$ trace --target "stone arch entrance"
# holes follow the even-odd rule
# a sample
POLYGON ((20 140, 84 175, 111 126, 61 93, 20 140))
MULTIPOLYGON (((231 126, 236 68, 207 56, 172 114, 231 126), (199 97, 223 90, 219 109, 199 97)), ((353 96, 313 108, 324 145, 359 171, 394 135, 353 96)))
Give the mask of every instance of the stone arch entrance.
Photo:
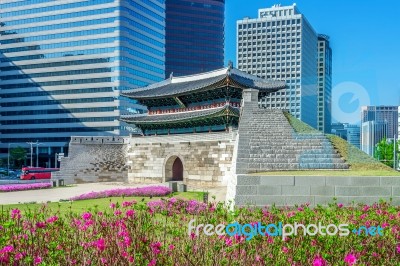
POLYGON ((184 179, 184 168, 182 160, 177 156, 172 156, 166 161, 165 166, 165 180, 166 182, 171 181, 183 181, 184 179))

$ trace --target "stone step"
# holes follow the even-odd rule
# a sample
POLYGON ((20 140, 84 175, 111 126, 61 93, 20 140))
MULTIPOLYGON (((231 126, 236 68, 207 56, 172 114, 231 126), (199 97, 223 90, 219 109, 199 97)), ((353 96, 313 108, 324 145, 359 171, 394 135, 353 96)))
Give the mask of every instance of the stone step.
POLYGON ((301 154, 248 154, 249 156, 245 158, 301 158, 309 158, 313 159, 318 158, 333 158, 331 159, 337 158, 341 158, 341 156, 340 155, 336 153, 328 154, 310 154, 305 153, 301 154))
POLYGON ((299 157, 301 158, 249 158, 244 160, 249 163, 275 163, 279 164, 284 163, 291 163, 308 164, 314 164, 312 163, 321 164, 327 164, 331 163, 338 164, 343 163, 342 159, 338 158, 303 158, 299 157))
POLYGON ((248 172, 258 172, 272 170, 303 170, 308 169, 312 170, 325 169, 348 169, 348 165, 343 163, 315 163, 311 164, 283 163, 278 164, 276 163, 265 163, 261 164, 253 163, 249 163, 247 166, 248 172))

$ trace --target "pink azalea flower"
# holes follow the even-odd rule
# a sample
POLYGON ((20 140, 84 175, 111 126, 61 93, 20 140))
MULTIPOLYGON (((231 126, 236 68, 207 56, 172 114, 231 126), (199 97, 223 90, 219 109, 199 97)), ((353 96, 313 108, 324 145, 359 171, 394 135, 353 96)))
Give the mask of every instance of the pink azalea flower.
POLYGON ((338 208, 342 208, 343 206, 343 204, 341 203, 339 203, 337 204, 338 208))
POLYGON ((23 258, 23 254, 21 253, 17 253, 15 256, 15 260, 21 260, 23 258))
POLYGON ((49 218, 45 221, 48 223, 52 223, 58 220, 58 217, 57 216, 53 216, 49 218))
POLYGON ((400 243, 396 248, 397 253, 399 253, 400 255, 400 243))
POLYGON ((13 251, 14 250, 13 246, 9 245, 7 246, 5 246, 2 250, 1 248, 0 253, 8 253, 13 251))
POLYGON ((37 265, 41 263, 42 262, 42 258, 40 256, 36 256, 38 257, 35 257, 34 261, 34 265, 37 265))
POLYGON ((132 205, 134 203, 126 201, 122 203, 122 207, 128 207, 132 205))
POLYGON ((232 246, 232 239, 230 238, 226 238, 225 240, 225 244, 228 246, 232 246))
POLYGON ((14 219, 20 219, 21 217, 20 210, 18 209, 13 209, 11 212, 11 218, 14 219))
POLYGON ((133 217, 135 213, 135 211, 131 209, 129 210, 127 210, 126 213, 126 217, 133 217))
POLYGON ((326 266, 326 262, 322 257, 318 256, 314 258, 313 263, 312 265, 315 266, 326 266))
POLYGON ((350 253, 351 254, 346 255, 345 260, 344 258, 344 262, 345 262, 350 266, 355 264, 357 260, 356 256, 350 253))
POLYGON ((285 253, 288 253, 289 249, 286 247, 282 247, 282 251, 285 253))
POLYGON ((96 247, 100 252, 104 251, 106 247, 105 242, 106 241, 102 238, 101 238, 96 241, 94 243, 96 247))
POLYGON ((148 266, 155 266, 156 265, 156 261, 157 260, 153 259, 148 263, 148 266))
POLYGON ((176 247, 172 244, 170 245, 169 246, 169 250, 171 250, 171 251, 176 247))
POLYGON ((151 244, 150 243, 150 247, 153 253, 153 254, 157 255, 161 252, 160 247, 161 249, 161 244, 160 242, 156 242, 151 244))
POLYGON ((87 220, 91 219, 92 215, 92 214, 88 212, 84 212, 86 213, 83 213, 81 217, 83 218, 81 219, 87 220))
POLYGON ((46 227, 46 224, 43 222, 37 222, 36 225, 37 228, 42 228, 46 227))

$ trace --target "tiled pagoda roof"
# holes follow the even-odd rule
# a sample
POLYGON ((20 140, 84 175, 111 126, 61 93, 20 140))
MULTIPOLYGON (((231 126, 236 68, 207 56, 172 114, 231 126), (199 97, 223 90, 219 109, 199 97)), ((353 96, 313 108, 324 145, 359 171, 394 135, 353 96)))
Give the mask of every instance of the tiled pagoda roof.
POLYGON ((160 98, 168 98, 192 93, 204 90, 208 90, 229 85, 235 87, 244 89, 249 88, 257 89, 261 92, 274 92, 286 88, 286 83, 283 81, 276 81, 266 80, 246 73, 232 67, 228 67, 218 70, 195 75, 180 77, 171 77, 165 80, 148 86, 143 88, 135 89, 123 92, 122 95, 135 99, 142 100, 160 98))

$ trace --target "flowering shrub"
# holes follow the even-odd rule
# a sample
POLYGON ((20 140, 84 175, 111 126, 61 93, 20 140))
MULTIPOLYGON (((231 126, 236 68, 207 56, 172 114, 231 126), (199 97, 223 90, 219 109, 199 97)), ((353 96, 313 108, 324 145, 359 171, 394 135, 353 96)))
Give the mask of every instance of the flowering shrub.
POLYGON ((0 192, 8 192, 17 191, 28 190, 41 189, 50 188, 52 184, 48 183, 33 183, 31 184, 20 184, 4 185, 0 185, 0 192))
POLYGON ((110 207, 106 210, 87 210, 82 213, 71 212, 64 216, 45 207, 24 213, 18 209, 0 211, 0 265, 172 265, 311 265, 315 266, 336 265, 398 265, 400 258, 400 207, 382 203, 369 206, 344 207, 334 204, 327 207, 309 208, 306 204, 295 209, 261 208, 242 207, 229 211, 221 204, 208 204, 171 198, 149 203, 131 201, 119 202, 110 202, 110 207), (331 223, 347 223, 355 228, 364 225, 381 225, 384 229, 383 236, 370 236, 351 234, 347 236, 307 236, 300 235, 286 238, 257 235, 248 242, 243 236, 212 236, 188 234, 188 222, 195 218, 198 224, 226 224, 236 221, 241 224, 258 222, 267 223, 299 223, 308 224, 320 221, 331 223))
POLYGON ((87 193, 77 196, 71 198, 70 200, 80 200, 91 199, 111 197, 130 196, 154 197, 166 196, 172 192, 170 188, 163 186, 147 186, 149 187, 131 188, 121 188, 108 190, 97 192, 91 192, 87 193))

